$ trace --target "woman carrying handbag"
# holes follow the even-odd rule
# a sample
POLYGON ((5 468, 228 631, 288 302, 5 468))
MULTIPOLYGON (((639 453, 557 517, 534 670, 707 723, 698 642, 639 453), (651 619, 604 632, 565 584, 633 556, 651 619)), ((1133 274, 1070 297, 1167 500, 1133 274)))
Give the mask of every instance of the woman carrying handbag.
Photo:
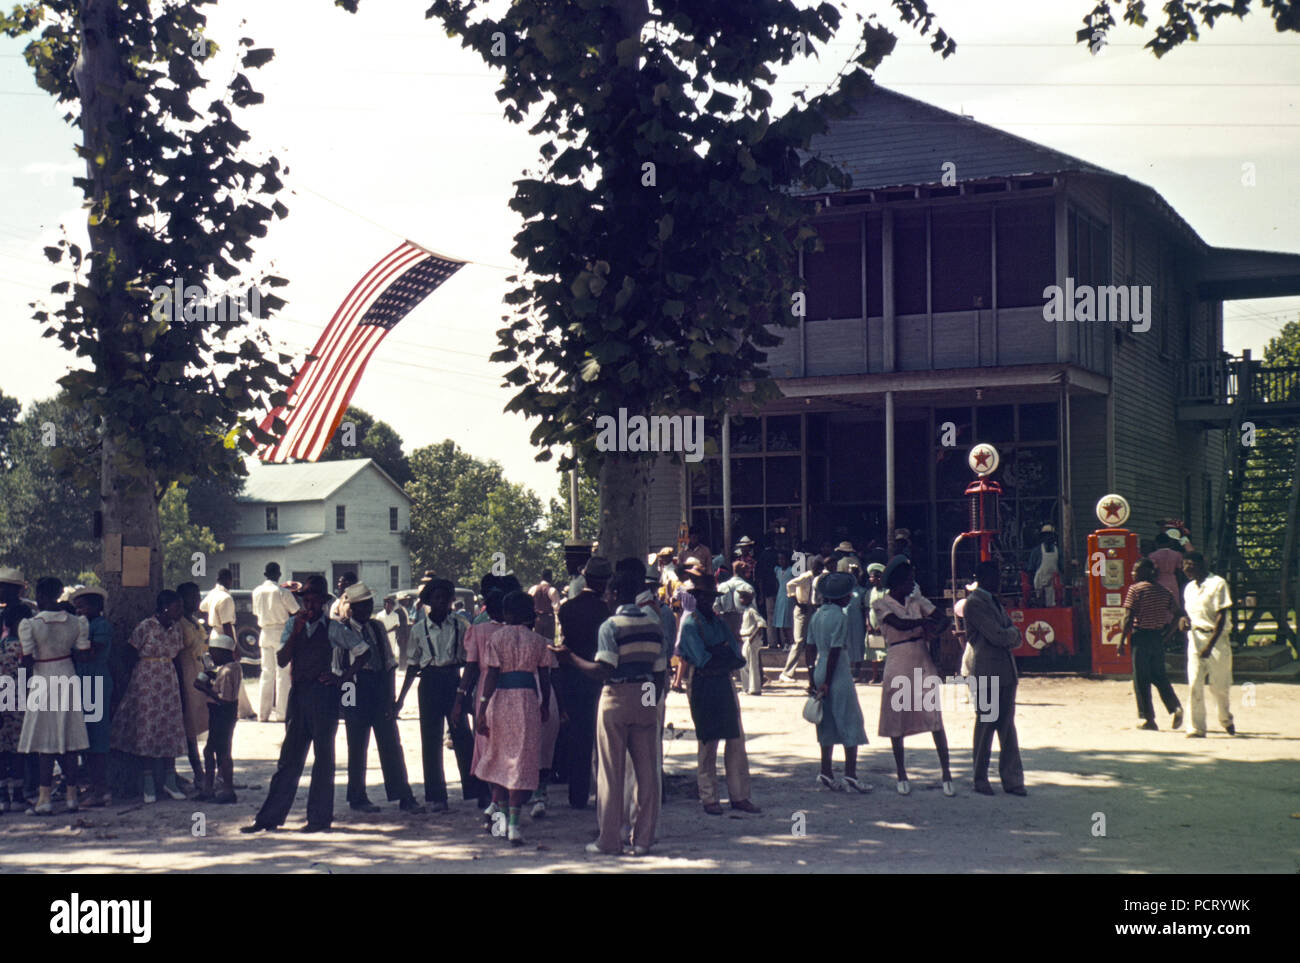
MULTIPOLYGON (((853 679, 848 645, 850 632, 849 616, 843 607, 852 595, 856 580, 849 573, 833 573, 825 577, 820 588, 825 601, 810 619, 806 655, 810 678, 809 692, 821 709, 816 723, 817 737, 821 752, 821 769, 818 779, 818 787, 833 791, 853 790, 864 794, 871 791, 870 783, 857 777, 857 746, 868 744, 863 718, 853 679), (843 746, 845 758, 844 779, 836 779, 833 770, 833 750, 836 745, 843 746)), ((811 710, 805 709, 805 719, 811 710)))

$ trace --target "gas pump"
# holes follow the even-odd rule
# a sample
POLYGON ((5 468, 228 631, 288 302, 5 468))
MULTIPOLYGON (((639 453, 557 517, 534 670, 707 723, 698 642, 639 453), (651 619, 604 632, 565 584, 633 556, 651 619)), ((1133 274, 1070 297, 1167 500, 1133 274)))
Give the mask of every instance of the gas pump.
POLYGON ((1130 515, 1130 506, 1122 496, 1109 493, 1097 503, 1096 514, 1103 527, 1090 534, 1087 540, 1088 562, 1089 608, 1092 642, 1092 666, 1095 673, 1106 675, 1126 675, 1132 672, 1131 654, 1116 655, 1122 635, 1124 616, 1123 600, 1132 578, 1132 569, 1139 556, 1137 534, 1121 527, 1130 515))
MULTIPOLYGON (((986 477, 998 468, 999 458, 996 448, 986 443, 981 443, 972 448, 967 461, 978 478, 967 486, 965 493, 970 499, 970 530, 961 534, 954 540, 951 551, 951 567, 955 599, 959 591, 956 557, 959 544, 970 537, 979 540, 979 559, 985 561, 992 557, 992 542, 1001 530, 997 508, 1002 486, 986 477)), ((1050 607, 1031 607, 1013 602, 1006 604, 1008 615, 1022 636, 1022 643, 1011 652, 1014 657, 1037 657, 1049 650, 1053 653, 1074 654, 1076 650, 1074 637, 1073 608, 1063 594, 1057 594, 1062 604, 1050 607)), ((964 638, 964 628, 959 634, 964 638)))

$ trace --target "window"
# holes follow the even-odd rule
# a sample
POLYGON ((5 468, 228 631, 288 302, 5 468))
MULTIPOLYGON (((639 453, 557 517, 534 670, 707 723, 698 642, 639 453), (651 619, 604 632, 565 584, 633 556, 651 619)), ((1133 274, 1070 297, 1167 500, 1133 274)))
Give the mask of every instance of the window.
POLYGON ((804 254, 804 289, 807 294, 807 319, 811 321, 839 318, 858 318, 862 316, 862 218, 856 217, 849 219, 827 219, 814 223, 824 250, 804 254))
POLYGON ((1074 278, 1076 286, 1087 285, 1103 286, 1110 284, 1110 228, 1072 209, 1069 216, 1070 245, 1068 263, 1068 276, 1074 278))
POLYGON ((893 249, 895 292, 895 311, 897 315, 919 314, 927 312, 927 246, 925 213, 921 211, 897 212, 894 222, 894 245, 893 249))
POLYGON ((229 563, 227 566, 230 570, 232 582, 231 589, 238 589, 241 587, 240 572, 240 563, 229 563))
POLYGON ((342 531, 346 529, 346 507, 343 505, 336 505, 336 530, 342 531))
POLYGON ((396 507, 389 507, 389 528, 390 532, 396 532, 399 528, 399 509, 396 507))
POLYGON ((1000 206, 996 209, 997 281, 997 300, 999 308, 1028 307, 1042 305, 1044 288, 1055 283, 1055 245, 1053 208, 1050 200, 1032 203, 1000 206))
POLYGON ((394 591, 399 590, 400 566, 394 565, 390 567, 390 589, 394 591))
POLYGON ((278 508, 274 506, 267 506, 265 510, 265 519, 266 531, 270 532, 274 532, 278 531, 278 508))
POLYGON ((945 208, 932 213, 932 308, 934 312, 966 311, 992 308, 992 260, 991 211, 945 208))

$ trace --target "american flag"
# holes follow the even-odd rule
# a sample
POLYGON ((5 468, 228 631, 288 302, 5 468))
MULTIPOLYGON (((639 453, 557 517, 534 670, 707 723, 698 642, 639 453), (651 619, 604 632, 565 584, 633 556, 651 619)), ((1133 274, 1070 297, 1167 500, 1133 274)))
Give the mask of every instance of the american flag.
POLYGON ((265 462, 283 462, 291 458, 310 461, 318 459, 338 426, 373 352, 391 329, 432 292, 466 263, 438 255, 406 240, 373 266, 357 283, 337 310, 312 351, 315 360, 308 360, 288 390, 286 405, 275 408, 262 420, 261 429, 270 432, 273 420, 283 415, 287 428, 280 442, 262 447, 260 457, 265 462))

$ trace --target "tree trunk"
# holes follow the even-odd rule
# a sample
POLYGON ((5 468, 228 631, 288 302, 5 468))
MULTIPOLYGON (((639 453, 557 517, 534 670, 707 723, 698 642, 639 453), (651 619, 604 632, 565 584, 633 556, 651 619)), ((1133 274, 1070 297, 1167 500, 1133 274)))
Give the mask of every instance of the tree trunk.
POLYGON ((625 557, 636 557, 644 561, 648 553, 649 537, 647 521, 647 490, 651 461, 630 455, 610 453, 606 456, 599 469, 600 497, 599 554, 613 563, 625 557))
MULTIPOLYGON (((125 153, 121 139, 129 135, 125 113, 116 97, 129 77, 124 52, 114 38, 119 36, 117 0, 83 0, 80 13, 80 52, 73 70, 81 104, 81 127, 92 205, 109 204, 88 225, 92 254, 88 284, 96 296, 91 320, 97 330, 100 349, 91 363, 113 383, 124 379, 130 366, 129 355, 142 353, 139 335, 123 332, 121 323, 139 312, 139 305, 125 287, 136 277, 136 256, 129 232, 117 218, 132 216, 114 179, 123 170, 125 153)), ((156 593, 163 587, 156 475, 152 466, 134 465, 119 449, 122 428, 103 430, 100 486, 105 544, 113 546, 112 558, 101 558, 101 574, 108 597, 106 612, 114 627, 116 640, 123 643, 136 624, 154 611, 156 593), (149 548, 148 586, 125 587, 118 545, 149 548)))
POLYGON ((149 584, 145 586, 123 586, 122 558, 113 559, 119 571, 103 571, 101 575, 109 602, 106 613, 114 627, 114 639, 120 643, 125 641, 138 623, 154 612, 157 592, 163 587, 163 562, 160 539, 160 528, 153 473, 149 472, 146 478, 124 474, 115 463, 118 456, 116 438, 104 437, 101 467, 101 493, 103 505, 103 529, 105 544, 148 548, 150 552, 148 572, 149 584))

